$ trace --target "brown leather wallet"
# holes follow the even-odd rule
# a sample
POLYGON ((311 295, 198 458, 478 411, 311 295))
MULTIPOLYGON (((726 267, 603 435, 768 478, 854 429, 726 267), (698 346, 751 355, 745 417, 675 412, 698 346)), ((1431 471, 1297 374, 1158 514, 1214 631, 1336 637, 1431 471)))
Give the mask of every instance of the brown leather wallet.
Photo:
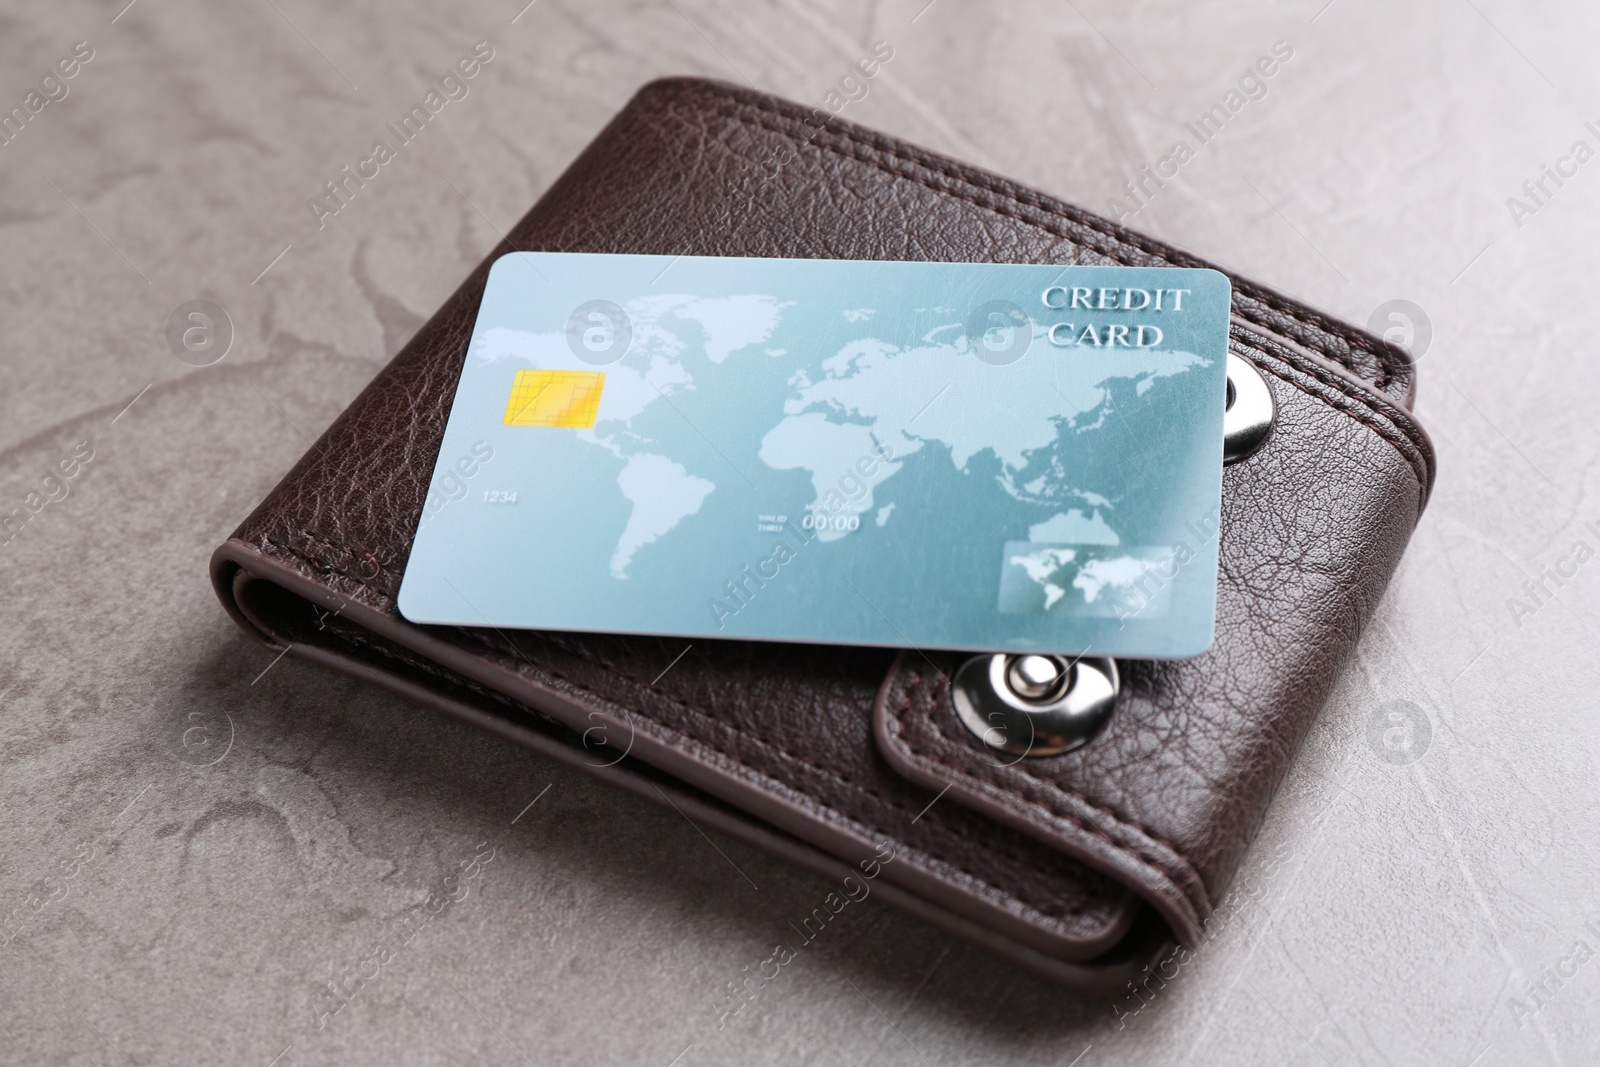
POLYGON ((1192 946, 1235 873, 1277 787, 1395 568, 1432 486, 1434 452, 1410 411, 1415 373, 1403 350, 1236 276, 1229 349, 1259 370, 1276 404, 1275 426, 1262 448, 1224 471, 1215 645, 1195 660, 1120 663, 1121 693, 1107 726, 1085 747, 1046 758, 999 757, 958 722, 950 681, 962 657, 939 653, 722 641, 699 642, 659 679, 683 642, 639 637, 410 625, 394 606, 491 260, 512 250, 1189 266, 1209 264, 1077 208, 892 139, 765 95, 704 80, 672 79, 646 85, 220 548, 211 561, 216 591, 235 620, 260 641, 407 696, 630 791, 828 879, 875 877, 874 894, 939 929, 1082 991, 1118 992, 1173 941, 1192 946))

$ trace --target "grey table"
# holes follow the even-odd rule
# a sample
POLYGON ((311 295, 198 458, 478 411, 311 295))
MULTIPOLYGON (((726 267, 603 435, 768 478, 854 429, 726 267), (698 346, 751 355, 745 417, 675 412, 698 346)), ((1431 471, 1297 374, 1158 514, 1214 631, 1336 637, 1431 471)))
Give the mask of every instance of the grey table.
POLYGON ((1595 889, 1600 489, 1596 362, 1600 98, 1593 60, 1600 15, 1592 3, 1465 0, 1148 4, 810 3, 461 1, 422 4, 75 0, 0 14, 0 106, 22 108, 0 147, 0 513, 26 514, 0 537, 0 918, 0 1061, 43 1063, 899 1063, 1583 1064, 1600 1057, 1600 904, 1595 889), (1409 343, 1421 357, 1421 412, 1441 451, 1438 489, 1389 594, 1273 809, 1228 912, 1194 960, 1146 997, 1087 1003, 869 902, 851 911, 739 1014, 718 1018, 726 993, 826 891, 824 884, 419 708, 256 647, 225 618, 204 578, 208 554, 642 81, 700 72, 819 103, 875 40, 894 47, 889 66, 843 114, 1081 202, 1409 343), (494 57, 336 216, 307 206, 480 39, 494 57), (196 298, 224 307, 234 335, 225 359, 203 368, 175 359, 164 334, 171 311, 196 298), (1267 78, 1243 77, 1278 41, 1293 54, 1267 78))

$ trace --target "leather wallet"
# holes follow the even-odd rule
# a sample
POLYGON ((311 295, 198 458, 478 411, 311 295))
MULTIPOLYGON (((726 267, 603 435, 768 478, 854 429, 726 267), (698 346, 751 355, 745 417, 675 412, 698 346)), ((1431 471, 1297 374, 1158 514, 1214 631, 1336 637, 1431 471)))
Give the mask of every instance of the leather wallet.
POLYGON ((1107 725, 1084 747, 1047 758, 999 757, 958 721, 950 681, 964 657, 947 653, 699 640, 663 675, 684 641, 643 637, 411 625, 394 606, 491 260, 513 250, 1206 267, 1199 259, 1039 193, 816 111, 719 82, 672 78, 646 85, 215 553, 211 573, 220 600, 243 629, 269 645, 402 694, 652 801, 829 880, 875 877, 874 894, 935 927, 1075 989, 1104 995, 1120 991, 1174 942, 1193 946, 1235 874, 1270 801, 1395 568, 1432 486, 1434 452, 1411 412, 1415 370, 1403 350, 1245 279, 1234 276, 1230 350, 1260 371, 1276 407, 1273 428, 1261 448, 1224 470, 1215 645, 1195 660, 1121 662, 1121 692, 1107 725))

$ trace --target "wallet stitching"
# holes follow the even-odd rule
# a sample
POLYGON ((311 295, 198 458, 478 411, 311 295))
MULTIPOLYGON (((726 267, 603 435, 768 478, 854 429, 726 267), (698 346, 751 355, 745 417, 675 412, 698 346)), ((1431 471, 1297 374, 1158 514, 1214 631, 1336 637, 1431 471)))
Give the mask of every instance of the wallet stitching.
MULTIPOLYGON (((1298 362, 1293 364, 1298 370, 1302 370, 1358 403, 1364 414, 1360 414, 1341 405, 1333 405, 1337 410, 1349 416, 1375 432, 1404 456, 1416 474, 1419 486, 1427 486, 1426 459, 1422 459, 1412 450, 1418 450, 1419 446, 1409 435, 1402 432, 1386 414, 1374 410, 1369 399, 1355 390, 1350 383, 1331 376, 1313 365, 1308 368, 1299 368, 1298 362), (1381 425, 1373 418, 1382 418, 1391 427, 1390 432, 1385 432, 1381 425)), ((1142 246, 1094 223, 1093 215, 1083 219, 1075 219, 1056 208, 1049 208, 1042 203, 1030 202, 1016 193, 985 186, 979 182, 948 170, 943 170, 932 163, 903 155, 888 147, 879 147, 866 141, 850 131, 841 130, 834 133, 841 138, 847 139, 872 152, 882 152, 918 166, 923 166, 953 181, 965 182, 992 195, 1008 198, 1017 203, 1024 203, 1039 211, 1043 211, 1067 222, 1075 222, 1088 229, 1111 238, 1136 251, 1156 256, 1166 262, 1171 262, 1170 250, 1158 250, 1152 246, 1142 246)), ((855 152, 846 152, 838 147, 825 144, 818 144, 818 150, 827 150, 843 157, 876 166, 879 170, 923 187, 943 197, 953 197, 983 209, 1017 221, 1052 235, 1086 246, 1126 265, 1126 260, 1113 251, 1090 242, 1083 242, 1076 234, 1063 234, 1043 224, 1013 211, 1007 211, 993 203, 985 203, 977 198, 954 189, 939 189, 915 174, 903 174, 893 170, 875 158, 855 152)), ((1265 293, 1254 293, 1247 299, 1252 299, 1282 312, 1308 328, 1326 333, 1332 333, 1318 323, 1310 322, 1300 314, 1298 309, 1288 302, 1265 293)), ((744 115, 721 109, 712 109, 719 115, 745 125, 754 125, 767 131, 792 139, 792 135, 786 131, 756 120, 751 120, 744 115)), ((1317 345, 1324 355, 1353 373, 1360 374, 1360 370, 1351 365, 1348 359, 1323 344, 1317 345)), ((1274 331, 1274 327, 1244 309, 1234 309, 1240 311, 1240 317, 1263 330, 1274 331)), ((1378 358, 1379 368, 1384 368, 1382 356, 1369 347, 1357 346, 1364 352, 1378 358)), ((1321 397, 1300 386, 1295 386, 1308 396, 1328 404, 1328 398, 1321 397)), ((1382 390, 1393 378, 1379 378, 1373 385, 1382 390)), ((768 110, 768 114, 783 114, 751 102, 750 106, 763 110, 768 110)), ((1355 341, 1346 335, 1346 341, 1355 341)))
MULTIPOLYGON (((342 553, 364 561, 370 561, 376 571, 394 576, 395 572, 370 552, 361 551, 306 530, 290 531, 290 536, 299 536, 311 542, 317 542, 334 553, 342 553)), ((304 555, 301 551, 268 535, 262 535, 264 540, 324 569, 371 588, 370 579, 359 572, 348 570, 329 560, 320 557, 304 555)), ((387 591, 379 589, 386 596, 390 595, 387 591)))
MULTIPOLYGON (((902 728, 897 734, 905 748, 911 755, 923 758, 946 770, 994 787, 1010 798, 1059 818, 1100 839, 1123 854, 1160 874, 1187 896, 1182 884, 1191 881, 1199 887, 1199 903, 1203 911, 1209 911, 1203 882, 1192 860, 1180 849, 1145 827, 1128 819, 1076 792, 1042 777, 1030 768, 1021 768, 1030 778, 1049 789, 1078 801, 1110 819, 1117 826, 1140 833, 1150 841, 1169 849, 1185 866, 1179 869, 1163 857, 1135 848, 1114 839, 1102 828, 1086 821, 1082 817, 1025 796, 1017 790, 992 777, 959 767, 942 759, 936 748, 918 748, 902 728)), ((920 672, 912 671, 906 684, 902 707, 909 715, 912 705, 911 688, 923 684, 920 672)), ((938 738, 948 741, 957 740, 934 724, 931 715, 926 717, 938 738)))
MULTIPOLYGON (((734 725, 674 698, 664 697, 669 701, 709 722, 747 738, 762 748, 771 750, 781 757, 809 768, 859 796, 866 796, 892 812, 902 812, 877 793, 813 763, 734 725)), ((1055 921, 1064 931, 1072 926, 1066 919, 1082 918, 1087 908, 1058 905, 1054 910, 983 878, 959 862, 926 845, 908 846, 962 873, 979 885, 1055 921)), ((676 730, 652 718, 657 726, 712 748, 726 759, 770 781, 777 781, 736 756, 731 755, 712 741, 676 730)), ((436 666, 423 666, 408 656, 384 649, 368 641, 340 634, 378 653, 424 670, 454 684, 461 680, 443 674, 436 666)), ((325 560, 305 553, 270 536, 262 536, 265 542, 319 568, 336 569, 325 560)), ((542 666, 543 671, 592 698, 610 700, 559 671, 542 666)), ((496 648, 486 638, 467 629, 457 627, 456 632, 475 641, 489 651, 503 656, 503 650, 496 648)), ((1012 867, 1027 871, 1027 864, 1018 856, 1004 849, 994 849, 995 854, 1009 861, 1012 867)), ((529 711, 521 703, 492 690, 485 693, 523 713, 529 711)), ((300 535, 338 550, 348 550, 324 537, 300 530, 300 535)), ((567 645, 567 651, 596 666, 608 666, 589 654, 567 645)), ((845 816, 861 823, 877 834, 894 837, 890 831, 867 821, 845 816)), ((365 578, 344 574, 348 578, 376 592, 384 592, 365 578)))
MULTIPOLYGON (((889 156, 1020 205, 1026 206, 1110 239, 1125 250, 1135 250, 1173 265, 1175 251, 1132 232, 1120 233, 1111 224, 1085 211, 1076 216, 1047 203, 1042 195, 1015 188, 1006 188, 976 174, 963 173, 946 160, 907 153, 904 146, 874 142, 849 129, 834 129, 832 134, 870 152, 889 156)), ((1385 353, 1370 346, 1365 339, 1350 331, 1336 331, 1306 317, 1306 312, 1293 303, 1244 280, 1243 284, 1252 290, 1245 298, 1287 315, 1302 326, 1324 337, 1339 337, 1356 350, 1372 355, 1380 373, 1373 384, 1382 391, 1395 380, 1385 353)), ((1080 234, 1062 232, 958 190, 940 189, 918 176, 899 173, 883 165, 883 161, 812 140, 804 143, 862 162, 946 196, 953 197, 1102 253, 1127 265, 1125 259, 1106 247, 1082 239, 1080 234)), ((745 125, 753 125, 794 141, 792 132, 736 112, 714 107, 710 110, 745 125)), ((1324 355, 1360 374, 1350 359, 1319 338, 1313 341, 1324 355)), ((725 98, 777 117, 790 117, 774 107, 728 94, 725 98)), ((1275 329, 1247 305, 1236 310, 1248 320, 1264 329, 1275 329)))
MULTIPOLYGON (((1316 400, 1332 404, 1335 408, 1371 430, 1394 448, 1407 463, 1417 482, 1419 496, 1426 493, 1426 462, 1418 453, 1416 443, 1400 431, 1389 421, 1363 404, 1353 410, 1341 404, 1333 403, 1333 398, 1320 396, 1279 370, 1269 367, 1258 367, 1287 385, 1316 400)), ((1290 363, 1289 367, 1337 389, 1346 397, 1350 396, 1343 382, 1319 368, 1306 368, 1290 363)), ((1284 361, 1265 347, 1234 338, 1235 343, 1251 352, 1279 362, 1284 361)))
MULTIPOLYGON (((1006 180, 978 172, 886 138, 876 137, 845 129, 835 129, 834 134, 872 150, 924 168, 954 182, 959 182, 1042 212, 1105 237, 1122 246, 1153 256, 1173 266, 1186 259, 1200 264, 1199 259, 1133 231, 1123 229, 1093 213, 1074 206, 1053 204, 1047 196, 1018 186, 1006 180)), ((1382 391, 1396 379, 1385 352, 1372 348, 1362 337, 1349 330, 1333 330, 1309 317, 1315 313, 1241 278, 1242 284, 1251 290, 1244 299, 1282 313, 1313 332, 1342 339, 1354 349, 1372 357, 1380 376, 1371 380, 1382 391)), ((1032 226, 1121 260, 1101 245, 1079 240, 1076 234, 1058 232, 1019 215, 1000 212, 1032 226)), ((1318 339, 1315 343, 1325 355, 1359 373, 1347 356, 1318 339)), ((1240 308, 1243 317, 1257 326, 1275 331, 1275 326, 1256 317, 1254 308, 1240 308)), ((916 182, 933 191, 955 196, 951 191, 935 189, 925 181, 916 182)), ((960 197, 990 211, 994 206, 982 204, 970 197, 960 197)))
MULTIPOLYGON (((1200 260, 1131 231, 1123 231, 1094 214, 1063 204, 1068 210, 1047 201, 1051 198, 979 172, 969 173, 951 162, 892 141, 837 127, 833 135, 926 169, 947 178, 1046 213, 1109 238, 1121 244, 1172 264, 1175 252, 1178 258, 1200 260)), ((1373 382, 1381 390, 1395 381, 1391 354, 1373 347, 1358 333, 1241 278, 1241 284, 1251 290, 1244 298, 1285 314, 1304 327, 1325 337, 1338 337, 1352 348, 1372 356, 1380 374, 1373 382)), ((1102 246, 1077 239, 1077 235, 1054 231, 1030 219, 1008 213, 953 191, 937 189, 926 182, 910 178, 934 192, 954 196, 1119 259, 1102 246)), ((752 122, 740 113, 713 107, 711 111, 747 125, 755 125, 793 140, 792 132, 760 121, 752 122)), ((772 104, 742 99, 734 93, 721 93, 722 97, 778 117, 795 118, 772 104)), ((1346 356, 1326 344, 1315 342, 1325 355, 1359 373, 1346 356)), ((898 177, 905 177, 875 161, 851 152, 850 158, 872 163, 898 177)), ((1246 313, 1247 320, 1268 330, 1272 325, 1246 313)))
MULTIPOLYGON (((341 629, 335 632, 343 639, 377 654, 397 661, 453 685, 490 699, 520 714, 529 714, 531 710, 501 693, 470 679, 448 671, 426 660, 404 651, 385 647, 356 632, 341 629)), ((565 727, 557 721, 546 716, 540 716, 543 720, 565 727)))
MULTIPOLYGON (((493 700, 520 714, 532 714, 549 723, 566 728, 564 724, 474 680, 453 672, 401 648, 387 648, 371 638, 364 629, 352 623, 348 628, 329 626, 328 629, 341 639, 362 647, 482 696, 493 700)), ((305 562, 321 567, 333 569, 326 561, 306 555, 267 535, 263 540, 268 544, 288 552, 305 562)), ((322 540, 331 547, 339 547, 325 538, 301 531, 309 539, 322 540)), ((352 578, 365 584, 362 579, 352 578)))
MULTIPOLYGON (((1082 240, 1078 234, 1058 232, 1040 222, 958 190, 938 188, 919 176, 894 171, 869 155, 845 151, 837 146, 818 144, 819 149, 874 166, 896 177, 919 185, 939 195, 955 198, 1050 234, 1093 249, 1126 265, 1127 261, 1113 250, 1082 240)), ((1168 263, 1173 262, 1169 251, 1140 245, 1092 223, 1092 217, 1079 220, 1056 209, 1028 201, 1013 193, 987 187, 962 175, 943 170, 885 147, 881 148, 861 139, 850 132, 841 130, 835 133, 872 152, 881 152, 934 171, 954 181, 961 181, 999 197, 1003 197, 1048 213, 1069 223, 1075 223, 1119 242, 1128 248, 1154 256, 1168 263)), ((1369 399, 1353 389, 1351 383, 1316 375, 1322 380, 1358 403, 1372 415, 1363 418, 1343 406, 1337 409, 1376 430, 1378 426, 1369 419, 1375 415, 1393 424, 1392 418, 1373 409, 1369 399)), ((1326 334, 1332 333, 1319 324, 1306 319, 1294 305, 1266 293, 1255 293, 1248 297, 1289 315, 1306 328, 1326 334)), ((714 108, 714 112, 732 120, 787 137, 789 132, 737 113, 714 108)), ((1324 343, 1315 343, 1321 354, 1356 374, 1362 373, 1350 361, 1324 343)), ((1234 309, 1252 325, 1274 333, 1274 327, 1249 311, 1248 306, 1234 309)), ((1404 454, 1406 450, 1392 437, 1379 430, 1379 435, 1404 454)), ((1382 356, 1369 347, 1357 345, 1358 349, 1375 356, 1383 369, 1382 356)), ((1427 484, 1425 458, 1417 479, 1422 486, 1427 484)), ((1391 381, 1392 377, 1381 377, 1373 383, 1380 391, 1391 381)), ((1414 469, 1419 466, 1418 460, 1411 455, 1405 456, 1414 469)), ((1405 433, 1404 438, 1414 448, 1421 448, 1417 442, 1405 433)), ((1326 402, 1327 398, 1321 397, 1302 388, 1307 395, 1326 402)))
MULTIPOLYGON (((849 791, 869 798, 888 813, 905 814, 877 791, 863 786, 734 724, 725 721, 674 697, 662 693, 661 698, 711 724, 740 736, 788 761, 799 764, 839 784, 849 791)), ((954 868, 981 886, 990 888, 1048 917, 1081 917, 1087 909, 1063 906, 1051 911, 1016 892, 999 886, 970 870, 957 860, 924 845, 908 846, 954 868)), ((792 788, 725 750, 713 740, 678 729, 646 715, 659 728, 712 749, 724 758, 769 781, 792 788)), ((596 658, 592 654, 564 642, 552 642, 593 665, 614 671, 637 685, 637 680, 619 669, 596 658)), ((610 700, 560 671, 545 666, 538 669, 592 697, 610 700)), ((486 637, 464 628, 456 628, 458 632, 499 656, 505 651, 495 647, 486 637)), ((994 852, 1008 860, 1013 867, 1027 871, 1027 863, 1012 851, 995 848, 994 852)), ((894 836, 889 830, 862 819, 845 815, 850 821, 859 822, 878 835, 894 836)))

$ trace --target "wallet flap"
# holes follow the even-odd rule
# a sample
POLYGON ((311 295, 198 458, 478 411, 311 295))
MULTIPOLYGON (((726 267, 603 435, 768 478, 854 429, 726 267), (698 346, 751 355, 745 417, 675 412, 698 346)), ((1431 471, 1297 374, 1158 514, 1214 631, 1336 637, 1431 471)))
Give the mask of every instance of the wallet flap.
POLYGON ((1082 748, 1055 757, 1018 757, 991 750, 962 725, 951 703, 951 682, 961 657, 907 652, 898 657, 877 698, 875 732, 887 762, 912 780, 1077 857, 1134 887, 1169 921, 1179 938, 1192 943, 1239 862, 1281 778, 1360 634, 1405 544, 1394 532, 1409 530, 1420 515, 1430 473, 1426 439, 1405 410, 1370 385, 1306 360, 1253 330, 1235 326, 1229 346, 1263 372, 1278 410, 1272 435, 1258 453, 1225 469, 1219 533, 1218 637, 1210 651, 1188 661, 1121 661, 1122 694, 1103 732, 1082 748), (1352 485, 1347 474, 1352 462, 1364 473, 1352 485))

